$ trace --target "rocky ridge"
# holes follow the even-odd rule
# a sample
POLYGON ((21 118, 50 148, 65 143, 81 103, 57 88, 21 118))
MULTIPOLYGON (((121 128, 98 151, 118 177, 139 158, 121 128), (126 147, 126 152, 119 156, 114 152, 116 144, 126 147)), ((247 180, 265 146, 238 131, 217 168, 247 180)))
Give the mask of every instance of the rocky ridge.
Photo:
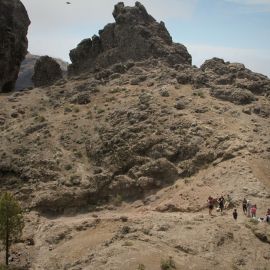
POLYGON ((0 92, 9 92, 13 90, 16 82, 20 67, 20 65, 24 58, 27 52, 28 43, 27 38, 27 33, 29 24, 30 26, 30 21, 26 10, 22 3, 18 0, 2 0, 0 3, 0 34, 1 38, 0 55, 0 92))

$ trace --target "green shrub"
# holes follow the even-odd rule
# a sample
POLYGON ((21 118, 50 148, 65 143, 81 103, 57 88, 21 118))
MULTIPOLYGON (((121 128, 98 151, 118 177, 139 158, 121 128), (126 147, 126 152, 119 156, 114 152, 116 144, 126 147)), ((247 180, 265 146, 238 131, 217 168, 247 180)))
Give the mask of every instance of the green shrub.
POLYGON ((176 269, 176 266, 174 260, 173 261, 172 257, 169 257, 169 258, 165 260, 163 258, 161 261, 161 270, 171 270, 176 269))

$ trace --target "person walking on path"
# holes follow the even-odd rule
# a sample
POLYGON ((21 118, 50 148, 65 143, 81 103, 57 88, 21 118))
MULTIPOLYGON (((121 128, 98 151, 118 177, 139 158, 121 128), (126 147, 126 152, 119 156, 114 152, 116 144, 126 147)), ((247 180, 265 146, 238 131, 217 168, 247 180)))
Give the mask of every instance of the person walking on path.
POLYGON ((251 205, 252 207, 251 202, 250 200, 247 200, 247 217, 251 217, 251 205))
POLYGON ((256 204, 252 206, 251 209, 251 214, 252 218, 257 216, 256 215, 257 208, 256 204))
POLYGON ((233 214, 234 221, 235 219, 236 221, 238 216, 237 209, 234 209, 233 214))
POLYGON ((246 198, 244 198, 242 204, 244 214, 247 215, 247 202, 246 198))
POLYGON ((223 196, 221 196, 218 201, 219 203, 219 207, 222 215, 223 213, 225 200, 223 196))
POLYGON ((208 203, 209 215, 213 216, 212 215, 212 211, 214 207, 214 199, 210 196, 209 195, 207 202, 208 203))
POLYGON ((227 193, 226 201, 224 205, 226 209, 228 209, 234 206, 233 205, 233 204, 231 196, 228 194, 227 193))

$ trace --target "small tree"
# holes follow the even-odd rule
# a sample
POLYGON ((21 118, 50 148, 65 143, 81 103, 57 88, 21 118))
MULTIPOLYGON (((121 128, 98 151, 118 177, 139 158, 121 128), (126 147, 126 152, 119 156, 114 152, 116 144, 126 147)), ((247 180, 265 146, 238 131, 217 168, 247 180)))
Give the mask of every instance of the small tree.
POLYGON ((6 192, 1 196, 0 201, 0 240, 2 240, 4 247, 5 245, 6 255, 6 260, 5 258, 6 265, 8 265, 9 251, 10 246, 12 242, 20 237, 24 226, 23 216, 22 214, 22 210, 20 206, 14 197, 9 193, 6 192))

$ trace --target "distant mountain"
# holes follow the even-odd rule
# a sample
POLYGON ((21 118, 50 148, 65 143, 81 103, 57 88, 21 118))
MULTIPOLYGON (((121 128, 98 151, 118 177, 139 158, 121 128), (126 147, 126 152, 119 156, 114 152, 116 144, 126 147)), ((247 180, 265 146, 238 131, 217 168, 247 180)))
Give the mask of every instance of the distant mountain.
MULTIPOLYGON (((37 55, 33 55, 29 53, 28 53, 25 58, 21 65, 20 70, 17 81, 16 82, 15 88, 16 90, 20 90, 29 87, 33 87, 32 76, 33 76, 34 68, 36 61, 41 57, 37 55)), ((68 63, 60 59, 55 59, 59 64, 64 73, 66 73, 67 69, 68 63)))

